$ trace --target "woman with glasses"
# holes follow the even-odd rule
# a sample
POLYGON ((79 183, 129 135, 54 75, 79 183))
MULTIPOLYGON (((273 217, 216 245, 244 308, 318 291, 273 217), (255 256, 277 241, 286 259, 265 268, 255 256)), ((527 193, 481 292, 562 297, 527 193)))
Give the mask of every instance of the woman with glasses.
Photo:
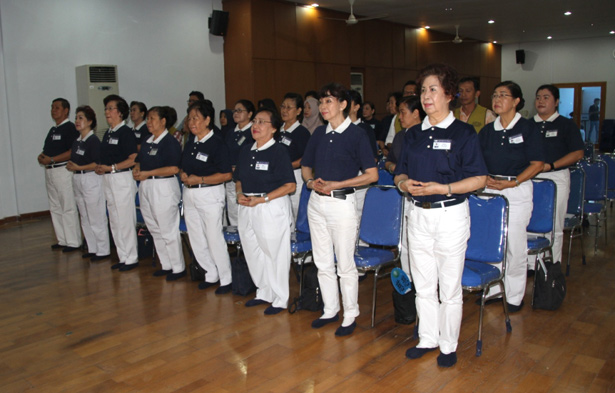
POLYGON ((105 116, 109 126, 103 137, 100 150, 100 162, 96 169, 96 173, 103 176, 103 184, 111 231, 117 251, 119 262, 111 266, 112 269, 119 269, 119 271, 128 271, 138 266, 137 239, 135 227, 136 223, 136 217, 135 196, 137 191, 135 182, 130 171, 137 155, 137 142, 134 132, 124 123, 129 113, 129 106, 123 98, 117 95, 109 95, 104 99, 105 109, 105 116))
POLYGON ((277 141, 287 147, 291 159, 295 177, 296 185, 296 190, 290 197, 292 206, 293 216, 293 230, 297 216, 301 192, 303 185, 303 181, 301 175, 301 161, 307 144, 311 135, 307 128, 301 125, 303 118, 303 99, 301 95, 296 93, 287 93, 284 97, 280 110, 281 117, 283 124, 277 136, 277 141))
POLYGON ((290 242, 291 206, 288 195, 295 191, 295 181, 291 162, 286 148, 275 142, 274 135, 281 126, 281 121, 277 113, 268 108, 261 108, 255 113, 252 129, 253 143, 245 145, 240 152, 234 174, 238 205, 238 229, 250 274, 257 288, 256 297, 246 302, 245 307, 251 307, 263 304, 271 304, 263 311, 267 315, 277 314, 287 308, 289 293, 289 267, 291 256, 290 242))
POLYGON ((492 98, 492 109, 498 116, 495 121, 484 126, 478 135, 489 174, 486 191, 503 195, 509 201, 509 213, 506 274, 504 281, 508 312, 519 312, 524 304, 523 299, 526 287, 527 245, 527 226, 530 220, 533 207, 533 187, 531 179, 544 169, 543 142, 535 123, 522 117, 518 112, 524 105, 523 95, 519 85, 511 81, 505 81, 496 85, 492 98))
MULTIPOLYGON (((237 164, 238 155, 243 146, 250 146, 253 142, 251 130, 252 124, 251 119, 255 111, 254 104, 248 100, 243 99, 236 102, 233 111, 233 119, 236 124, 234 130, 229 130, 225 136, 225 140, 229 153, 230 162, 233 170, 237 164)), ((236 187, 233 179, 225 184, 226 192, 226 200, 229 225, 236 226, 237 222, 238 206, 237 204, 236 187)))
POLYGON ((318 277, 324 304, 323 314, 311 323, 313 328, 319 328, 339 320, 338 313, 340 309, 339 294, 341 288, 344 311, 342 323, 334 333, 338 336, 351 335, 356 327, 355 319, 359 316, 358 295, 358 273, 354 259, 354 253, 358 230, 358 218, 356 212, 355 188, 378 181, 378 174, 368 136, 363 129, 352 123, 348 115, 350 108, 350 100, 347 89, 339 84, 333 83, 323 87, 320 92, 320 113, 329 124, 316 129, 309 141, 302 160, 302 175, 307 187, 313 190, 308 207, 308 217, 310 228, 314 261, 318 269, 318 277))

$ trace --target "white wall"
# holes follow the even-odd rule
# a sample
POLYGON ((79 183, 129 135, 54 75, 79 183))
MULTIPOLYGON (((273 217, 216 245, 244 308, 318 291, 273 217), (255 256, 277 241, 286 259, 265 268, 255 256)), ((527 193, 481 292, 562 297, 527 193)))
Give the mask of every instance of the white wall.
POLYGON ((603 38, 576 40, 569 40, 523 43, 511 45, 503 45, 502 52, 502 80, 512 80, 520 84, 526 99, 526 109, 529 109, 531 114, 535 113, 533 106, 533 99, 536 88, 545 83, 600 82, 607 81, 606 102, 602 103, 605 109, 605 118, 615 118, 615 59, 613 55, 615 48, 615 37, 611 36, 603 38), (524 49, 526 53, 526 62, 523 66, 516 64, 514 52, 518 49, 524 49))
MULTIPOLYGON (((212 100, 216 109, 223 109, 225 101, 223 45, 223 38, 208 34, 207 19, 213 9, 222 9, 220 0, 69 0, 57 1, 35 0, 0 0, 0 35, 3 45, 0 57, 0 103, 0 158, 0 218, 32 212, 48 210, 43 171, 37 164, 36 156, 40 153, 45 136, 52 124, 49 111, 52 98, 65 97, 71 102, 71 121, 78 103, 76 97, 75 67, 84 64, 114 64, 118 66, 119 92, 127 101, 138 100, 145 102, 148 107, 156 105, 169 105, 176 108, 180 117, 184 114, 189 91, 199 90, 212 100)), ((99 126, 105 124, 103 114, 98 114, 99 126)))

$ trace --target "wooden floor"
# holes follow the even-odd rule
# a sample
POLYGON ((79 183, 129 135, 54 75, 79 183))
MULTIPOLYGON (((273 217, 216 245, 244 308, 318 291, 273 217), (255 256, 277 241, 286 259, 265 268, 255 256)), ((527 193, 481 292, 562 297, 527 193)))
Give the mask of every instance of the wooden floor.
MULTIPOLYGON (((154 277, 150 260, 142 260, 139 268, 125 273, 110 270, 110 262, 92 264, 81 259, 80 253, 63 254, 49 250, 54 240, 49 218, 0 227, 0 392, 372 392, 490 392, 513 391, 598 392, 615 390, 615 268, 612 237, 607 247, 602 236, 596 257, 591 249, 592 239, 586 235, 587 265, 582 267, 579 252, 573 253, 574 263, 568 282, 568 295, 560 311, 534 311, 528 306, 512 317, 513 333, 506 334, 501 305, 488 306, 485 314, 483 356, 474 357, 479 312, 472 295, 466 295, 457 366, 446 370, 436 367, 437 350, 413 362, 404 357, 406 349, 416 344, 412 337, 412 326, 396 325, 392 316, 391 287, 389 279, 380 281, 378 317, 380 321, 373 329, 369 327, 372 279, 360 283, 360 306, 362 311, 355 334, 344 338, 334 337, 335 325, 313 330, 309 323, 319 315, 306 311, 263 316, 264 307, 244 308, 245 298, 233 295, 216 296, 212 290, 201 291, 187 279, 171 283, 154 277)), ((297 292, 297 282, 291 277, 291 297, 297 292)))

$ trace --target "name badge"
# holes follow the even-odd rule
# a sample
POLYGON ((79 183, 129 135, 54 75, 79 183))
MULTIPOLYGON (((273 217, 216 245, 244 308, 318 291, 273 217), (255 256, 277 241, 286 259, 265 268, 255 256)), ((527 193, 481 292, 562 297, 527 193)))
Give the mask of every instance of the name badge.
POLYGON ((509 144, 520 144, 524 142, 522 134, 517 134, 519 135, 516 135, 509 137, 509 144))
POLYGON ((157 154, 158 148, 152 148, 149 152, 148 154, 151 156, 153 156, 157 154))
POLYGON ((108 144, 111 145, 118 145, 119 141, 119 139, 115 138, 109 138, 108 144))
POLYGON ((269 163, 268 162, 258 161, 257 160, 255 168, 256 170, 267 171, 269 163))
POLYGON ((55 134, 52 136, 52 140, 57 141, 57 140, 61 140, 61 135, 57 134, 55 134))
POLYGON ((204 154, 200 152, 199 152, 196 157, 196 159, 203 162, 207 162, 208 158, 208 154, 204 154))
POLYGON ((434 140, 433 147, 434 150, 450 150, 451 148, 451 144, 452 144, 451 140, 434 140))
POLYGON ((289 138, 284 136, 283 138, 279 141, 283 144, 287 146, 291 146, 290 145, 292 142, 293 141, 289 138))
POLYGON ((76 150, 76 154, 78 155, 82 155, 83 156, 85 152, 85 151, 79 148, 76 150))
POLYGON ((135 132, 135 137, 137 138, 141 138, 141 133, 139 132, 135 132))
POLYGON ((237 142, 238 145, 242 145, 245 140, 246 140, 245 136, 242 136, 237 142))
POLYGON ((558 130, 551 130, 547 131, 545 136, 548 138, 551 137, 557 137, 558 133, 558 130))

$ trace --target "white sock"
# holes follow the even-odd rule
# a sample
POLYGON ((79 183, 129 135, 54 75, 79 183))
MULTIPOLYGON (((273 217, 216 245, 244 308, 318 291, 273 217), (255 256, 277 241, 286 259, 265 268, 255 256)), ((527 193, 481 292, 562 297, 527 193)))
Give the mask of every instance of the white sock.
POLYGON ((344 317, 343 320, 342 325, 340 326, 345 327, 350 326, 353 322, 354 324, 355 318, 353 317, 344 317))

